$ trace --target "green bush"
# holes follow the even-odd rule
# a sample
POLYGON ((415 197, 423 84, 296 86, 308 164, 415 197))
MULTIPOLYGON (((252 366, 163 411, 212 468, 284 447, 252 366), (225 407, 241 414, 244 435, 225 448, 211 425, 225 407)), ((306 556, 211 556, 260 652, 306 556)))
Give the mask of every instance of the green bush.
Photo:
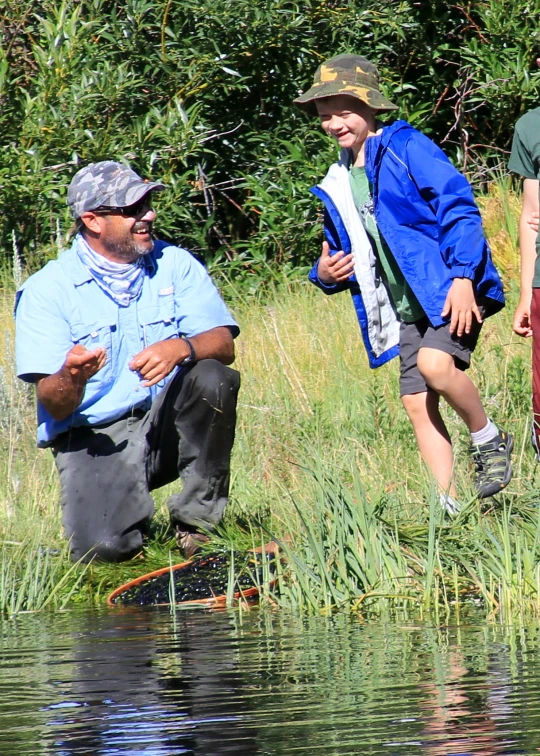
POLYGON ((57 250, 59 233, 64 240, 71 223, 65 204, 65 189, 76 169, 89 161, 110 158, 128 161, 144 175, 163 178, 172 189, 159 200, 158 232, 200 253, 216 269, 223 260, 230 271, 249 280, 267 275, 270 270, 302 266, 315 257, 319 230, 316 201, 308 195, 308 187, 321 176, 335 151, 317 127, 291 105, 292 98, 308 86, 318 63, 332 54, 353 50, 378 62, 388 93, 400 106, 399 115, 430 134, 475 178, 485 178, 485 168, 504 163, 515 119, 538 100, 540 78, 533 61, 540 49, 540 7, 532 0, 488 0, 455 5, 439 2, 340 0, 266 0, 127 0, 121 4, 105 0, 22 0, 5 4, 0 12, 0 242, 9 251, 14 230, 27 263, 32 269, 57 250))

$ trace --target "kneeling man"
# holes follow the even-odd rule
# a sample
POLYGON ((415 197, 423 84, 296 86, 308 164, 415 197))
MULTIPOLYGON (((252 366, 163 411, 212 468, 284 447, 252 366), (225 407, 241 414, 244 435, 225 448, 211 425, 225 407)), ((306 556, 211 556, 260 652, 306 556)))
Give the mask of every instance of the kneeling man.
POLYGON ((68 204, 79 228, 72 247, 27 280, 17 294, 16 315, 17 376, 36 385, 38 408, 38 446, 52 448, 61 482, 64 526, 75 558, 123 561, 138 553, 155 508, 149 492, 180 477, 184 487, 167 502, 178 542, 187 557, 192 555, 206 538, 201 531, 211 531, 222 517, 228 496, 230 455, 234 439, 239 374, 226 366, 234 361, 234 341, 239 329, 202 265, 185 250, 153 238, 152 193, 166 189, 163 184, 148 182, 120 163, 106 161, 88 165, 76 174, 68 189, 68 204))

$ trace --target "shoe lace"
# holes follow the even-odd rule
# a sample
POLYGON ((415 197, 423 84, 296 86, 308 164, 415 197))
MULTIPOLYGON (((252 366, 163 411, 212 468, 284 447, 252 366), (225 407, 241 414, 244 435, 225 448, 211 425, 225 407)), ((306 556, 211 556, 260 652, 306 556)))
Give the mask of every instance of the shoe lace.
POLYGON ((475 451, 472 456, 475 467, 476 472, 479 473, 483 471, 484 467, 484 461, 482 457, 482 453, 478 451, 475 451))
POLYGON ((491 467, 493 468, 500 464, 503 460, 505 456, 506 445, 504 441, 500 441, 497 443, 492 445, 492 447, 488 449, 481 449, 477 446, 473 452, 472 456, 475 466, 476 471, 479 475, 483 474, 488 475, 491 467))

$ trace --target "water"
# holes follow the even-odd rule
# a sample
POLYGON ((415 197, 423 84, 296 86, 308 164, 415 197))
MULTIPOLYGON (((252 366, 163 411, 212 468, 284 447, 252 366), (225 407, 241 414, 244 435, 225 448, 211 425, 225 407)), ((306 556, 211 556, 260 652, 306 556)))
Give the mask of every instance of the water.
POLYGON ((483 625, 437 629, 426 625, 365 623, 345 618, 300 620, 282 613, 177 612, 175 623, 167 610, 116 609, 98 612, 26 615, 0 624, 0 754, 108 755, 135 754, 148 756, 246 754, 383 754, 387 756, 464 754, 535 754, 540 752, 540 635, 537 625, 522 630, 483 625))

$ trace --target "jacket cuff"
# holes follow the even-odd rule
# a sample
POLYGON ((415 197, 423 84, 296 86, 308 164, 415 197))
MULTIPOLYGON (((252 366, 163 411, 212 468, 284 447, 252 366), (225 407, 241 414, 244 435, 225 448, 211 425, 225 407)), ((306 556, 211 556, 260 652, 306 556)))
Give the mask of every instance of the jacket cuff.
POLYGON ((344 287, 339 284, 327 284, 323 282, 317 277, 315 281, 313 281, 319 288, 326 292, 330 294, 342 289, 344 287))
POLYGON ((451 270, 450 276, 452 279, 461 278, 467 278, 474 282, 476 270, 476 266, 470 264, 465 266, 454 266, 451 270))

